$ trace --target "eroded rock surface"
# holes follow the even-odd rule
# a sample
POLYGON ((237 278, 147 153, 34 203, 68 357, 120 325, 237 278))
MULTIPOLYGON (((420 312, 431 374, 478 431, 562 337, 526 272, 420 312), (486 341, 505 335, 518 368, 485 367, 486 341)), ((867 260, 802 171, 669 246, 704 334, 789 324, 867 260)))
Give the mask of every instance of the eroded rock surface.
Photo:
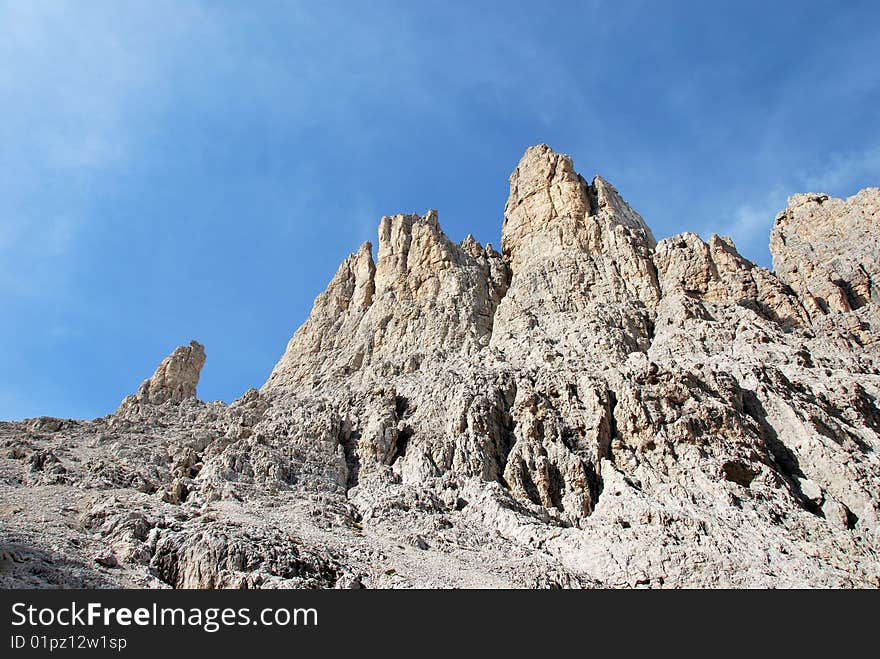
POLYGON ((120 407, 120 412, 136 410, 140 405, 160 405, 167 402, 178 403, 189 398, 195 398, 201 370, 206 360, 205 348, 196 341, 191 341, 189 346, 180 346, 160 364, 152 377, 142 383, 136 394, 125 399, 120 407))
POLYGON ((205 350, 197 343, 177 349, 115 414, 91 422, 42 418, 0 425, 0 467, 3 585, 131 585, 155 587, 475 587, 880 586, 880 375, 877 216, 880 189, 867 189, 845 201, 814 194, 793 196, 771 233, 774 272, 742 258, 729 238, 687 233, 657 241, 645 222, 607 180, 581 177, 569 157, 541 145, 528 149, 511 176, 499 252, 469 237, 457 244, 442 232, 437 214, 385 216, 379 226, 377 259, 369 242, 344 261, 263 386, 226 405, 195 398, 205 350))
POLYGON ((868 188, 846 200, 832 198, 825 194, 799 194, 789 198, 788 207, 777 215, 771 238, 774 268, 779 278, 790 286, 803 298, 812 316, 834 312, 848 312, 872 303, 880 305, 880 265, 877 253, 880 228, 880 188, 868 188))

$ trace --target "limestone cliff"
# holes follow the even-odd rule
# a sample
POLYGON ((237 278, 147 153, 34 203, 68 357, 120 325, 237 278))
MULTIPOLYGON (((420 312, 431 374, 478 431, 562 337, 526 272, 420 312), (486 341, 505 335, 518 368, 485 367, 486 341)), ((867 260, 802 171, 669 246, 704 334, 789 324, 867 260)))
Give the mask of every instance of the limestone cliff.
POLYGON ((152 578, 173 586, 655 586, 880 586, 880 349, 878 216, 880 189, 870 188, 845 201, 816 194, 793 196, 771 232, 773 272, 742 258, 729 238, 685 233, 658 241, 610 182, 578 175, 570 158, 542 145, 529 148, 510 178, 499 252, 468 237, 456 244, 441 231, 438 214, 385 216, 379 226, 377 259, 369 242, 344 261, 260 390, 252 389, 231 405, 202 403, 193 396, 205 353, 198 343, 176 350, 114 415, 90 423, 44 419, 0 427, 10 447, 6 464, 23 486, 115 490, 119 505, 83 504, 83 527, 125 566, 146 566, 152 578))

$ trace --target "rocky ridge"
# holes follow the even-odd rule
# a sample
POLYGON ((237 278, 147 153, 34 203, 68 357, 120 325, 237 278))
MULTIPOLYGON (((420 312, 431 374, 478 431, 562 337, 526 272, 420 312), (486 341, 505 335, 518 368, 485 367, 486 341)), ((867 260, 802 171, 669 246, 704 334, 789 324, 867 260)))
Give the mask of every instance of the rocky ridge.
POLYGON ((771 236, 773 272, 743 259, 729 238, 688 233, 659 240, 608 181, 580 177, 570 158, 543 145, 529 148, 511 176, 500 252, 469 237, 457 244, 444 235, 436 212, 382 218, 376 260, 369 242, 344 261, 261 389, 251 389, 230 405, 199 402, 195 393, 205 351, 197 342, 176 350, 113 415, 89 422, 43 418, 0 425, 0 485, 3 495, 0 583, 8 585, 131 585, 165 587, 479 587, 880 586, 880 364, 877 284, 879 188, 867 189, 844 201, 817 194, 796 195, 777 217, 771 236))

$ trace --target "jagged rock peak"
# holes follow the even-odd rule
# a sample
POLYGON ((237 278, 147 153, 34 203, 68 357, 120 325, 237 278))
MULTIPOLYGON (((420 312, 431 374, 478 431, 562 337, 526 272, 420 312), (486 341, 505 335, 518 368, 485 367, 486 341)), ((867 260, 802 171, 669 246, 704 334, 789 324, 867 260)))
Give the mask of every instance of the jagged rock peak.
POLYGON ((382 217, 379 227, 378 255, 374 265, 369 242, 345 260, 326 290, 319 295, 305 324, 296 332, 262 390, 294 390, 304 382, 325 385, 345 377, 378 372, 384 375, 413 372, 429 361, 444 359, 451 354, 473 354, 488 342, 495 310, 510 281, 508 270, 500 255, 488 245, 484 248, 471 236, 457 245, 441 230, 436 209, 423 215, 403 214, 382 217))
POLYGON ((623 359, 634 350, 645 350, 650 342, 651 326, 649 311, 659 303, 660 291, 651 252, 657 242, 644 222, 606 181, 597 177, 591 185, 575 171, 571 159, 542 144, 528 149, 512 174, 502 233, 502 252, 511 272, 510 285, 495 317, 492 345, 519 363, 530 363, 540 352, 536 346, 546 346, 540 359, 553 360, 557 354, 577 355, 582 362, 596 364, 623 359))
POLYGON ((372 242, 366 241, 360 247, 357 252, 349 255, 340 266, 328 287, 315 301, 315 308, 327 308, 338 311, 343 311, 352 306, 363 309, 371 305, 375 289, 375 266, 372 256, 372 242))
POLYGON ((646 235, 648 246, 652 248, 656 245, 656 240, 647 224, 639 214, 635 212, 621 196, 615 187, 602 177, 597 175, 593 180, 591 188, 596 200, 596 205, 600 213, 605 212, 613 218, 617 224, 624 226, 646 235))
POLYGON ((377 287, 384 290, 392 290, 399 295, 411 297, 430 293, 428 289, 422 290, 425 282, 434 281, 440 271, 449 269, 455 261, 455 247, 440 227, 437 210, 430 209, 424 216, 408 214, 383 217, 378 228, 379 242, 376 277, 377 287))
POLYGON ((620 225, 637 232, 649 249, 657 243, 644 221, 622 198, 612 185, 597 175, 591 185, 575 170, 572 160, 568 155, 556 153, 545 143, 528 148, 510 178, 510 193, 505 208, 502 236, 502 251, 514 264, 518 259, 519 253, 538 234, 549 231, 556 233, 563 244, 578 244, 590 251, 602 251, 603 232, 620 225))
POLYGON ((758 267, 740 255, 729 237, 713 234, 706 243, 695 233, 687 232, 659 241, 653 253, 663 298, 683 295, 708 302, 735 304, 752 308, 765 318, 791 326, 809 325, 809 318, 799 299, 781 282, 766 269, 758 267))
POLYGON ((189 398, 195 398, 201 370, 206 360, 205 350, 203 345, 194 340, 187 346, 180 346, 161 362, 152 377, 141 384, 137 393, 126 398, 120 406, 120 411, 131 410, 144 404, 157 405, 170 401, 179 402, 189 398))
POLYGON ((778 277, 799 294, 813 320, 828 313, 853 311, 880 299, 880 249, 877 238, 880 227, 880 188, 866 188, 846 200, 815 193, 793 195, 788 200, 788 207, 777 215, 770 242, 774 268, 778 277))

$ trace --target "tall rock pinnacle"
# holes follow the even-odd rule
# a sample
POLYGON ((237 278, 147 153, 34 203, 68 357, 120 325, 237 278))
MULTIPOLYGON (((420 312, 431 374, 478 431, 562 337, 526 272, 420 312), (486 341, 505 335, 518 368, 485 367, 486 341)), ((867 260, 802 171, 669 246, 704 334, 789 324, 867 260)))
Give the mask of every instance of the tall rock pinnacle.
POLYGON ((577 246, 583 250, 601 252, 603 248, 602 230, 617 225, 630 229, 652 248, 656 242, 650 230, 639 215, 632 210, 608 182, 597 176, 591 184, 575 171, 570 156, 554 152, 546 143, 528 148, 510 178, 510 193, 505 208, 505 217, 502 235, 502 251, 516 265, 520 253, 537 235, 551 231, 562 246, 577 246))
POLYGON ((482 247, 471 238, 455 245, 440 228, 436 210, 423 215, 383 216, 379 228, 378 259, 374 265, 369 242, 343 263, 325 292, 318 296, 308 320, 295 334, 263 389, 270 392, 310 381, 327 382, 367 371, 391 376, 418 370, 424 362, 442 360, 453 354, 472 354, 489 341, 495 309, 507 285, 507 267, 492 246, 482 247))
POLYGON ((189 346, 180 346, 161 362, 152 377, 141 384, 137 393, 126 398, 120 406, 120 410, 131 409, 140 405, 159 405, 169 401, 177 403, 190 398, 195 398, 201 370, 206 360, 204 346, 193 340, 189 346))
POLYGON ((650 330, 647 312, 659 302, 660 293, 651 253, 656 242, 649 228, 609 183, 597 176, 591 185, 575 171, 570 158, 542 145, 529 148, 511 176, 502 235, 503 252, 512 272, 511 285, 496 315, 493 344, 509 354, 519 353, 524 356, 545 344, 560 344, 589 360, 593 357, 623 359, 632 350, 644 347, 650 330), (520 339, 526 334, 533 339, 527 343, 520 339))

